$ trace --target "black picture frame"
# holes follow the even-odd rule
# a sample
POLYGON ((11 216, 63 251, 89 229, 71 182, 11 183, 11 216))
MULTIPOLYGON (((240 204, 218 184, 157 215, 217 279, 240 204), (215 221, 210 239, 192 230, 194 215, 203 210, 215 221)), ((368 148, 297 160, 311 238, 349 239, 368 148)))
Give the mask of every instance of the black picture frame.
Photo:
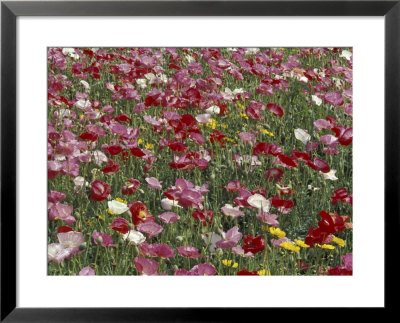
MULTIPOLYGON (((398 123, 400 119, 400 1, 270 1, 96 1, 65 2, 53 1, 2 1, 1 6, 1 254, 1 321, 8 322, 137 322, 236 321, 243 309, 217 308, 211 309, 193 308, 36 308, 20 308, 16 306, 17 293, 16 288, 17 271, 16 256, 16 177, 17 173, 16 138, 17 131, 16 116, 16 35, 16 19, 20 16, 384 16, 385 24, 385 196, 384 212, 385 216, 385 310, 395 307, 394 298, 390 299, 391 292, 398 284, 398 273, 390 274, 395 269, 393 259, 397 257, 397 243, 388 243, 399 235, 399 208, 400 152, 398 123)), ((267 319, 265 309, 253 308, 251 314, 267 319)), ((373 265, 373 255, 370 263, 373 265)))

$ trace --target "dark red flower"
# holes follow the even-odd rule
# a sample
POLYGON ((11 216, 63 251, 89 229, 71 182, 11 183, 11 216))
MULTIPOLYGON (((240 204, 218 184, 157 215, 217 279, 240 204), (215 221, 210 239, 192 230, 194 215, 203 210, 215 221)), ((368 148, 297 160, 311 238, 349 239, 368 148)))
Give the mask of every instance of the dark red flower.
POLYGON ((314 158, 314 161, 309 160, 308 162, 307 160, 307 165, 311 168, 315 170, 320 171, 324 173, 328 173, 330 171, 330 167, 329 166, 326 162, 321 159, 317 158, 314 158))
POLYGON ((350 270, 346 269, 343 265, 332 268, 329 268, 328 271, 328 275, 339 276, 351 276, 352 274, 352 270, 350 270))
POLYGON ((73 229, 71 227, 67 226, 60 226, 59 228, 58 226, 57 233, 63 233, 73 231, 73 229))
POLYGON ((202 222, 203 226, 211 225, 212 224, 213 216, 213 211, 209 210, 197 211, 197 210, 192 213, 192 217, 202 222))
POLYGON ((255 156, 262 155, 268 155, 277 156, 282 153, 282 149, 277 145, 264 142, 258 142, 253 148, 253 155, 257 155, 255 156))
POLYGON ((129 230, 129 223, 126 219, 122 218, 117 218, 112 221, 112 223, 107 227, 112 229, 115 231, 116 231, 120 232, 124 234, 128 232, 129 230))
POLYGON ((140 148, 134 147, 132 148, 130 148, 130 150, 133 156, 139 157, 140 158, 146 155, 140 148))
POLYGON ((146 205, 139 201, 135 201, 137 202, 130 203, 128 206, 130 211, 132 215, 132 221, 134 225, 138 225, 141 223, 149 222, 150 221, 154 221, 155 219, 149 212, 146 205))
POLYGON ((91 196, 92 200, 97 201, 101 201, 106 200, 111 191, 111 189, 109 185, 101 181, 97 180, 91 184, 91 196))
POLYGON ((98 135, 94 133, 90 132, 86 132, 82 133, 79 137, 81 139, 87 141, 96 141, 98 137, 98 135))
POLYGON ((168 145, 168 147, 173 151, 181 153, 186 153, 188 151, 188 147, 183 143, 179 142, 174 142, 168 145))
POLYGON ((125 184, 122 188, 122 194, 125 195, 132 195, 140 186, 140 182, 136 179, 130 178, 125 184))
POLYGON ((281 118, 284 115, 283 108, 279 106, 274 103, 268 103, 267 106, 268 109, 275 115, 281 118))
POLYGON ((102 172, 106 174, 110 173, 112 174, 118 172, 120 168, 120 164, 115 161, 111 159, 108 159, 107 165, 102 169, 101 170, 102 172))
POLYGON ((328 213, 325 211, 321 211, 319 215, 321 217, 321 221, 318 222, 318 226, 321 230, 322 231, 328 233, 334 233, 338 231, 343 231, 344 226, 344 222, 342 218, 336 213, 328 213))
POLYGON ((256 237, 253 237, 253 236, 249 234, 244 239, 244 243, 243 248, 245 253, 250 252, 254 254, 255 254, 264 250, 265 248, 265 244, 264 240, 261 235, 256 237))
POLYGON ((238 272, 237 271, 237 275, 248 275, 246 276, 253 275, 257 275, 258 277, 258 275, 257 271, 251 271, 251 272, 244 268, 238 272))
POLYGON ((287 209, 288 208, 292 208, 294 205, 293 201, 289 200, 280 199, 276 194, 271 200, 272 205, 276 207, 283 207, 287 209))
POLYGON ((339 201, 343 202, 344 203, 350 203, 352 206, 352 195, 349 195, 347 191, 343 188, 340 188, 334 191, 334 196, 331 196, 332 201, 332 205, 334 205, 339 201))
POLYGON ((293 159, 288 156, 284 154, 279 154, 278 157, 281 162, 290 167, 296 167, 298 166, 297 162, 293 160, 293 159))
POLYGON ((212 143, 216 142, 220 144, 221 147, 225 147, 225 142, 224 140, 225 136, 222 132, 218 130, 214 130, 210 135, 210 142, 212 143))
POLYGON ((305 243, 311 247, 313 247, 316 243, 321 244, 323 244, 323 242, 329 234, 321 230, 319 227, 315 228, 311 227, 308 232, 308 234, 306 238, 305 239, 305 243))
POLYGON ((111 145, 109 146, 102 146, 102 150, 114 156, 120 154, 122 151, 123 150, 121 146, 117 145, 111 145))
POLYGON ((114 118, 115 121, 120 122, 132 122, 131 118, 127 117, 129 116, 125 114, 121 114, 114 118))
POLYGON ((311 161, 310 155, 309 154, 304 152, 300 152, 296 150, 293 150, 292 153, 292 157, 296 159, 300 159, 306 162, 309 161, 311 161))

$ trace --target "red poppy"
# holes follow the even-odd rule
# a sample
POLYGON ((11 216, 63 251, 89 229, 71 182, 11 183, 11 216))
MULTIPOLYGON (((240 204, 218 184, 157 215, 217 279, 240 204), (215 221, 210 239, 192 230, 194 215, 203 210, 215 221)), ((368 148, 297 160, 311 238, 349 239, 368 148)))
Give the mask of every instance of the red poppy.
POLYGON ((120 122, 132 122, 131 118, 127 117, 129 116, 125 114, 121 114, 114 118, 115 121, 120 122))
POLYGON ((130 211, 132 215, 132 221, 134 225, 138 225, 141 223, 149 222, 150 221, 154 221, 155 219, 149 212, 146 205, 140 201, 136 201, 128 205, 130 211))
POLYGON ((130 150, 133 156, 139 157, 140 158, 146 155, 140 148, 134 147, 132 148, 130 148, 130 150))
POLYGON ((225 147, 225 142, 224 140, 225 136, 221 131, 215 130, 210 134, 210 142, 212 143, 217 142, 219 143, 221 147, 225 147))
POLYGON ((283 114, 284 116, 283 108, 279 106, 274 103, 268 103, 267 106, 268 109, 275 115, 281 118, 282 118, 283 114))
POLYGON ((283 207, 287 209, 290 208, 292 208, 294 205, 293 201, 289 200, 280 199, 276 194, 271 200, 272 205, 276 207, 283 207))
POLYGON ((264 142, 258 142, 253 148, 253 155, 255 155, 257 156, 261 154, 264 155, 268 155, 277 156, 282 153, 282 149, 277 145, 264 142))
POLYGON ((328 173, 330 171, 330 167, 329 166, 326 162, 321 159, 317 158, 313 158, 315 159, 312 161, 311 160, 307 161, 307 165, 311 168, 315 170, 320 171, 324 173, 328 173))
POLYGON ((352 274, 352 270, 347 270, 349 269, 344 268, 343 264, 342 266, 331 268, 328 269, 328 275, 341 276, 351 276, 352 274))
POLYGON ((136 179, 130 178, 125 184, 122 188, 122 194, 125 195, 132 195, 140 186, 140 182, 136 179))
POLYGON ((183 143, 179 142, 174 142, 168 145, 168 147, 173 151, 181 153, 186 153, 188 151, 188 147, 183 143))
POLYGON ((244 239, 244 243, 243 248, 245 253, 250 252, 254 254, 255 254, 264 250, 265 248, 265 244, 264 240, 261 235, 256 237, 253 237, 253 236, 249 234, 244 239))
POLYGON ((124 234, 128 232, 129 230, 129 223, 126 219, 122 218, 117 218, 112 221, 112 223, 107 227, 112 229, 115 231, 116 231, 120 232, 124 234))
POLYGON ((334 191, 334 196, 331 196, 332 201, 332 205, 334 205, 339 201, 343 202, 344 203, 350 203, 352 206, 352 195, 349 195, 347 191, 343 188, 340 188, 334 191))
POLYGON ((192 213, 192 217, 196 219, 197 219, 203 223, 203 226, 211 225, 213 218, 213 211, 210 210, 198 211, 197 210, 192 213))
POLYGON ((102 146, 102 150, 105 152, 110 154, 114 156, 120 154, 122 151, 123 150, 121 146, 117 145, 111 145, 109 146, 102 146))
POLYGON ((296 167, 298 166, 297 162, 292 159, 288 156, 284 154, 279 154, 281 155, 278 155, 280 161, 286 165, 290 167, 296 167))
POLYGON ((258 277, 258 275, 257 271, 251 271, 251 272, 244 268, 238 272, 237 271, 237 275, 244 275, 248 276, 253 275, 257 275, 258 277))
POLYGON ((71 227, 67 226, 60 226, 59 228, 58 226, 57 233, 63 233, 73 231, 73 229, 71 227))
POLYGON ((96 141, 98 137, 98 135, 94 133, 90 132, 86 132, 82 133, 79 137, 80 139, 88 141, 96 141))
POLYGON ((315 228, 311 227, 308 232, 308 236, 304 240, 307 245, 310 245, 310 247, 313 247, 316 243, 321 244, 323 244, 323 242, 325 239, 329 234, 321 230, 319 227, 315 228))
POLYGON ((181 121, 188 127, 194 127, 197 123, 197 122, 193 116, 189 114, 185 114, 183 115, 182 116, 181 121))
POLYGON ((296 150, 293 150, 292 153, 292 157, 296 159, 300 159, 304 161, 311 161, 310 155, 309 154, 304 152, 300 152, 296 150))
POLYGON ((329 213, 329 214, 325 211, 321 211, 319 215, 321 217, 321 221, 318 222, 318 226, 321 230, 322 231, 328 233, 334 233, 338 231, 343 231, 344 226, 344 222, 342 218, 336 213, 329 213))
POLYGON ((102 169, 100 170, 104 173, 107 174, 111 173, 112 174, 118 172, 120 168, 120 164, 115 161, 111 159, 108 159, 107 165, 102 169))
POLYGON ((111 189, 109 185, 101 181, 97 180, 90 185, 92 186, 91 191, 91 196, 92 200, 97 201, 101 201, 106 200, 111 191, 111 189))

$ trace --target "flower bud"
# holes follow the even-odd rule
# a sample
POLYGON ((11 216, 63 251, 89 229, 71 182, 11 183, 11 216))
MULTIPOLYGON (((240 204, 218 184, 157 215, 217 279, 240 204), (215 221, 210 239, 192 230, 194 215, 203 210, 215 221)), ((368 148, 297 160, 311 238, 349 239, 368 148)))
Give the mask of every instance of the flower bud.
POLYGON ((82 251, 86 249, 87 247, 87 245, 85 241, 84 243, 83 243, 79 246, 79 250, 82 251))
POLYGON ((177 236, 176 239, 177 242, 182 242, 183 240, 183 236, 177 236))
POLYGON ((103 237, 102 236, 98 236, 97 240, 96 240, 98 244, 102 244, 103 240, 103 237))

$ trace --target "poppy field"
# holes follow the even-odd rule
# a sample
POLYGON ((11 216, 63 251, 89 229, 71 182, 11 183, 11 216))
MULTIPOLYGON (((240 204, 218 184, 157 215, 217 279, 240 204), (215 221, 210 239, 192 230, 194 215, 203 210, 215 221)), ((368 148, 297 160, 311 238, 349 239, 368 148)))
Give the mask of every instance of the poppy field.
POLYGON ((188 275, 193 276, 230 275, 352 275, 352 66, 352 48, 48 48, 48 150, 48 275, 188 275))

